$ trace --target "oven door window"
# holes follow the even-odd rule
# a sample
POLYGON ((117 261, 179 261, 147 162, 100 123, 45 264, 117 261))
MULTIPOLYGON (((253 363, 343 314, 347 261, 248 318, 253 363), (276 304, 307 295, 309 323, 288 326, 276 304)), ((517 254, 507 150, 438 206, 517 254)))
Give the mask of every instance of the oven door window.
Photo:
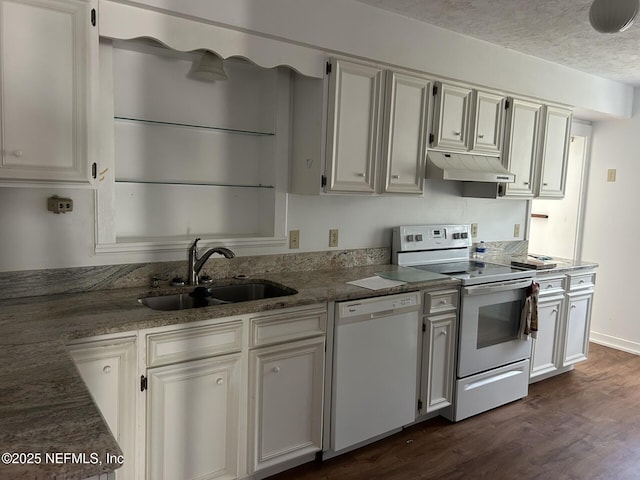
POLYGON ((521 313, 522 303, 519 299, 502 303, 483 306, 479 307, 478 312, 477 337, 477 348, 480 349, 503 343, 512 341, 518 339, 519 324, 521 313))

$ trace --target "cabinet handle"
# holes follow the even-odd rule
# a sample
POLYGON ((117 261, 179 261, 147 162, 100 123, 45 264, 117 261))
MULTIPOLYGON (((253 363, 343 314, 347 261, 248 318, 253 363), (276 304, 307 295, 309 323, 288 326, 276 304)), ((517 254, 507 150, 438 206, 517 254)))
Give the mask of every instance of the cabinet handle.
POLYGON ((454 136, 461 136, 461 132, 459 131, 455 131, 453 132, 454 136))
POLYGON ((109 374, 111 371, 112 367, 109 365, 107 365, 103 367, 103 373, 105 374, 109 374))
POLYGON ((356 175, 359 177, 364 177, 367 175, 364 173, 357 173, 356 175))
POLYGON ((446 305, 447 304, 447 300, 445 299, 441 299, 440 302, 441 306, 442 304, 446 305))
POLYGON ((524 185, 529 185, 529 182, 523 182, 524 185))
POLYGON ((280 367, 278 366, 274 366, 272 370, 275 373, 279 373, 280 371, 280 367))
POLYGON ((224 380, 223 378, 219 378, 216 380, 216 384, 218 385, 222 385, 224 384, 224 380))
POLYGON ((23 151, 18 149, 17 150, 9 151, 4 151, 5 155, 12 156, 19 158, 23 156, 23 151))
POLYGON ((392 178, 395 179, 400 179, 400 175, 392 175, 392 178))
POLYGON ((548 284, 546 287, 547 289, 552 288, 553 288, 553 284, 548 284))
POLYGON ((555 309, 552 309, 551 313, 558 313, 558 309, 557 308, 553 308, 555 309))
POLYGON ((442 330, 440 333, 440 335, 446 336, 447 335, 447 331, 446 330, 442 330))
POLYGON ((576 304, 572 304, 570 308, 573 309, 577 308, 577 305, 576 304))
POLYGON ((478 134, 478 138, 483 139, 484 138, 484 134, 478 134))
POLYGON ((543 183, 543 186, 548 186, 548 183, 543 183))
POLYGON ((585 280, 584 279, 580 279, 578 283, 581 284, 585 283, 585 280))

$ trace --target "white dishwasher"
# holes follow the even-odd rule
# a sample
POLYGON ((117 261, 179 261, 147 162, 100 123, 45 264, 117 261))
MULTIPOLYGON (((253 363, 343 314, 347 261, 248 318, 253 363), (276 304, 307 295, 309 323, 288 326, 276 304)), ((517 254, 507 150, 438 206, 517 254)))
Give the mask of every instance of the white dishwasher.
POLYGON ((353 446, 358 446, 415 421, 416 410, 418 375, 419 316, 420 296, 418 292, 404 293, 361 300, 336 303, 331 426, 331 447, 334 453, 353 446))

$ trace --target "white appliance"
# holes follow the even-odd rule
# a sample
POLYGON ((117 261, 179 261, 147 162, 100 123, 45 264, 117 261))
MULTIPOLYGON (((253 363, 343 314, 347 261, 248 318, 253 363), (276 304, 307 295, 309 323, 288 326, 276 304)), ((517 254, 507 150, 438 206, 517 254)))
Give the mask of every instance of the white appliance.
POLYGON ((461 280, 458 338, 457 375, 453 405, 443 410, 443 415, 455 422, 523 397, 528 394, 529 361, 531 353, 531 342, 529 338, 520 339, 518 335, 522 308, 524 304, 526 291, 535 277, 535 272, 477 260, 470 259, 471 238, 469 225, 423 225, 419 226, 401 226, 393 229, 392 260, 396 264, 448 275, 461 280))
POLYGON ((420 331, 419 320, 420 296, 418 292, 352 301, 336 303, 335 320, 333 394, 331 414, 331 449, 336 452, 362 445, 395 431, 415 420, 418 382, 418 350, 420 331))

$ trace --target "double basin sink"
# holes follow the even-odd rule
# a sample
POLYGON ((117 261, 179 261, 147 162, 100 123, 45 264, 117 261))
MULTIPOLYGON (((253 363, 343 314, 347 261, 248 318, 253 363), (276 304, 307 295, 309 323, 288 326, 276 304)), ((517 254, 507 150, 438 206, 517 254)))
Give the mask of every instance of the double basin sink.
POLYGON ((298 293, 294 289, 272 282, 256 280, 245 283, 205 287, 196 287, 193 291, 186 293, 152 296, 137 299, 142 304, 151 309, 168 311, 188 309, 232 303, 236 303, 292 295, 298 293))

